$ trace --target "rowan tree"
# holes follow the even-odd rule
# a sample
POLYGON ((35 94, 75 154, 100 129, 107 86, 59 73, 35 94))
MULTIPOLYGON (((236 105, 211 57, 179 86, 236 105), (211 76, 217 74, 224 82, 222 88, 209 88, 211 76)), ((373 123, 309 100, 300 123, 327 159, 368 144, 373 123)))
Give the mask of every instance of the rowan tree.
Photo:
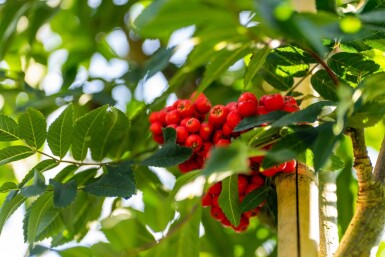
POLYGON ((385 3, 378 0, 357 1, 211 0, 106 1, 36 0, 13 1, 3 0, 0 5, 0 171, 0 228, 1 236, 8 236, 4 226, 18 208, 26 208, 23 223, 24 238, 31 256, 43 256, 47 251, 62 256, 144 256, 229 256, 375 256, 382 256, 385 245, 381 240, 385 222, 385 149, 384 145, 385 81, 385 3), (92 223, 106 237, 105 241, 84 245, 82 239, 93 232, 92 223))

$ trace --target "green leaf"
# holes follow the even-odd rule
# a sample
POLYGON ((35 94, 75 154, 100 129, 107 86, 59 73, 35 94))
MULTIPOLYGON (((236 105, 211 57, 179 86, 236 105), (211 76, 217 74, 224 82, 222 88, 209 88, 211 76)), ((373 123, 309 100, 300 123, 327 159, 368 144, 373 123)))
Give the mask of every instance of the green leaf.
POLYGON ((384 103, 374 102, 368 102, 363 105, 360 106, 355 109, 353 114, 349 117, 348 118, 347 125, 348 127, 359 128, 363 128, 370 127, 375 125, 384 118, 385 114, 385 107, 384 103))
POLYGON ((79 169, 79 166, 78 166, 74 164, 73 165, 69 165, 62 169, 53 179, 53 180, 64 183, 65 182, 66 182, 71 178, 74 176, 74 172, 79 169))
POLYGON ((229 50, 225 49, 218 52, 216 54, 208 65, 204 74, 201 82, 198 88, 199 92, 203 91, 215 80, 230 67, 234 63, 242 58, 250 52, 250 44, 246 43, 239 42, 237 47, 234 43, 234 46, 228 46, 229 48, 232 47, 236 49, 229 50))
POLYGON ((155 240, 152 234, 146 229, 144 225, 140 223, 137 219, 130 218, 127 214, 122 214, 115 216, 102 220, 101 224, 103 233, 105 234, 107 238, 112 244, 114 249, 118 251, 124 250, 124 252, 134 254, 136 250, 144 245, 155 243, 155 240))
POLYGON ((74 239, 79 242, 89 231, 87 227, 87 224, 99 218, 101 212, 104 199, 100 197, 93 196, 81 191, 79 191, 74 201, 68 206, 63 209, 60 209, 64 224, 65 224, 65 230, 54 236, 51 244, 53 247, 61 245, 74 239))
POLYGON ((332 153, 332 152, 337 141, 341 139, 341 134, 335 135, 333 131, 333 123, 325 123, 317 127, 318 133, 317 137, 314 143, 311 148, 313 152, 314 156, 314 168, 316 172, 320 170, 326 163, 332 153))
POLYGON ((142 165, 150 166, 163 167, 167 167, 176 165, 181 163, 189 159, 192 154, 192 149, 188 147, 181 146, 176 143, 176 131, 171 128, 165 128, 163 130, 164 144, 161 148, 148 158, 142 161, 142 165))
POLYGON ((145 255, 147 257, 161 257, 165 256, 182 257, 194 257, 199 256, 200 243, 199 230, 201 219, 201 207, 199 202, 199 198, 194 198, 194 199, 182 201, 178 203, 178 211, 180 214, 171 226, 165 240, 162 240, 145 255))
POLYGON ((233 22, 229 13, 219 8, 214 8, 214 6, 194 1, 187 1, 182 5, 177 1, 155 1, 142 12, 134 22, 134 25, 140 34, 152 38, 160 38, 166 40, 176 29, 192 25, 206 24, 212 21, 216 21, 216 23, 222 22, 226 23, 233 22))
POLYGON ((249 149, 247 145, 240 141, 235 141, 227 147, 218 147, 213 149, 207 162, 205 167, 202 171, 202 175, 208 176, 214 173, 226 172, 237 173, 242 173, 248 171, 248 153, 249 149))
POLYGON ((79 160, 84 160, 91 142, 91 137, 92 131, 96 129, 96 127, 103 123, 104 116, 108 107, 109 106, 105 105, 92 111, 83 116, 76 120, 74 130, 74 135, 72 146, 72 152, 74 159, 79 160))
POLYGON ((254 77, 259 70, 260 70, 266 59, 267 55, 271 52, 271 48, 270 48, 266 46, 262 48, 257 50, 252 56, 244 77, 244 86, 246 87, 254 77))
MULTIPOLYGON (((115 250, 115 249, 112 244, 103 242, 100 242, 91 246, 92 257, 112 257, 121 256, 125 253, 122 251, 115 250)), ((128 256, 135 256, 131 254, 133 253, 129 253, 130 255, 128 256)))
POLYGON ((54 193, 54 206, 58 208, 63 208, 69 205, 75 199, 77 192, 77 185, 76 180, 71 180, 70 182, 63 184, 52 179, 49 180, 50 184, 53 185, 54 193))
POLYGON ((94 257, 90 248, 89 247, 79 246, 75 246, 77 247, 73 247, 69 248, 59 251, 59 253, 61 257, 94 257))
POLYGON ((62 158, 66 155, 71 145, 73 134, 73 118, 74 112, 72 103, 68 105, 68 106, 50 126, 48 130, 48 136, 47 138, 48 144, 53 154, 62 158))
POLYGON ((366 77, 359 85, 356 90, 361 90, 363 91, 362 96, 363 104, 367 103, 368 102, 380 102, 384 100, 385 94, 385 89, 381 84, 385 79, 385 72, 380 72, 366 77))
POLYGON ((334 13, 338 13, 336 11, 337 9, 336 0, 316 0, 316 4, 318 12, 319 11, 326 11, 334 13))
POLYGON ((29 253, 31 255, 29 255, 30 257, 37 256, 41 256, 41 255, 50 251, 50 249, 51 248, 40 245, 36 245, 32 248, 34 249, 31 249, 29 253))
POLYGON ((19 188, 16 186, 18 185, 13 182, 6 182, 4 183, 0 186, 0 193, 5 193, 10 191, 11 190, 19 188))
POLYGON ((277 142, 273 146, 267 153, 262 163, 262 168, 268 168, 295 158, 313 144, 317 136, 317 129, 310 126, 302 125, 304 126, 298 126, 293 129, 295 129, 294 133, 289 134, 283 137, 277 142))
POLYGON ((274 128, 267 126, 263 127, 256 127, 240 135, 240 139, 244 142, 245 142, 250 146, 257 147, 261 145, 264 145, 271 141, 280 137, 280 133, 281 129, 279 128, 274 128))
POLYGON ((294 124, 295 123, 303 122, 307 122, 312 123, 316 121, 318 117, 321 113, 324 108, 328 106, 334 106, 337 104, 330 101, 322 101, 313 104, 304 109, 297 112, 295 112, 289 113, 271 124, 272 127, 281 127, 294 124))
POLYGON ((378 70, 380 66, 370 59, 362 55, 363 54, 342 52, 334 55, 328 59, 328 64, 331 69, 339 76, 348 81, 354 84, 360 83, 362 79, 366 76, 371 74, 378 70))
POLYGON ((170 192, 161 185, 163 185, 156 174, 149 170, 149 168, 145 166, 140 166, 135 169, 134 172, 135 179, 137 183, 137 187, 143 192, 143 198, 144 210, 135 211, 135 217, 140 220, 142 224, 146 224, 154 231, 163 231, 174 217, 175 215, 175 199, 169 196, 170 192), (164 206, 169 206, 169 208, 164 208, 164 206), (157 213, 156 217, 153 213, 157 213))
POLYGON ((343 160, 338 156, 336 154, 332 153, 330 156, 330 157, 325 166, 322 168, 321 169, 322 172, 333 172, 342 170, 345 166, 345 164, 343 160))
POLYGON ((30 156, 34 154, 35 152, 28 147, 24 146, 9 146, 9 147, 1 149, 0 152, 0 166, 11 162, 23 159, 30 156))
POLYGON ((234 132, 239 132, 262 125, 266 123, 271 123, 281 118, 286 115, 287 115, 287 112, 279 111, 275 111, 264 115, 258 116, 253 116, 247 117, 240 121, 238 125, 235 127, 234 132))
POLYGON ((53 207, 53 202, 52 200, 53 196, 52 192, 47 192, 39 197, 30 207, 28 210, 28 218, 29 219, 25 220, 27 229, 26 233, 28 242, 31 248, 34 242, 42 239, 48 236, 54 235, 60 228, 63 224, 60 218, 60 210, 53 207))
POLYGON ((170 48, 161 48, 156 51, 148 61, 146 61, 144 70, 147 71, 146 77, 147 79, 151 77, 157 73, 157 72, 161 71, 166 68, 169 64, 170 59, 174 53, 174 47, 170 48))
POLYGON ((107 165, 107 169, 108 173, 102 175, 99 179, 92 183, 87 185, 84 189, 84 191, 98 196, 117 196, 126 198, 130 198, 136 192, 135 181, 131 167, 129 166, 129 162, 123 162, 117 166, 107 165))
POLYGON ((222 190, 218 199, 219 205, 227 218, 234 226, 238 226, 240 222, 241 214, 241 204, 239 200, 238 191, 238 176, 236 174, 226 178, 222 182, 222 190))
POLYGON ((201 171, 199 170, 195 170, 197 171, 192 171, 182 175, 183 176, 178 177, 172 190, 170 194, 170 197, 175 197, 175 196, 183 186, 190 182, 194 181, 195 179, 201 175, 201 171))
POLYGON ((3 114, 0 114, 0 141, 9 141, 18 140, 19 138, 19 131, 18 124, 11 118, 3 114))
POLYGON ((23 196, 28 197, 39 195, 43 193, 47 187, 45 184, 45 179, 43 175, 37 170, 35 170, 34 173, 34 181, 32 185, 31 186, 23 187, 20 192, 23 196))
POLYGON ((22 180, 19 184, 19 188, 21 188, 34 176, 35 172, 36 171, 41 172, 41 173, 47 170, 49 170, 53 168, 58 166, 60 164, 55 160, 51 159, 47 159, 40 162, 33 167, 22 180))
POLYGON ((24 202, 27 198, 19 194, 18 194, 9 201, 5 201, 2 206, 0 210, 0 235, 5 223, 12 214, 17 210, 20 205, 24 203, 24 202))
POLYGON ((91 130, 91 141, 90 145, 91 149, 91 155, 93 159, 97 161, 101 161, 108 153, 112 147, 116 148, 123 143, 122 140, 129 126, 129 122, 125 114, 118 109, 110 106, 110 109, 108 109, 102 124, 99 124, 95 129, 91 130))
POLYGON ((25 113, 22 113, 19 117, 19 133, 21 138, 24 139, 27 144, 37 149, 41 147, 44 143, 46 139, 46 120, 42 113, 32 108, 28 108, 25 113))
POLYGON ((241 212, 243 213, 254 209, 258 207, 266 198, 270 190, 268 187, 261 187, 254 190, 248 194, 246 195, 241 204, 241 212))
POLYGON ((0 25, 0 59, 3 60, 6 52, 7 48, 11 45, 12 39, 15 35, 17 30, 16 30, 18 22, 23 15, 26 15, 26 13, 31 7, 32 3, 28 2, 14 2, 12 1, 3 6, 1 11, 2 21, 0 25))
POLYGON ((336 91, 336 86, 333 80, 325 70, 318 70, 311 78, 311 82, 312 86, 324 99, 334 101, 338 101, 338 97, 336 91))

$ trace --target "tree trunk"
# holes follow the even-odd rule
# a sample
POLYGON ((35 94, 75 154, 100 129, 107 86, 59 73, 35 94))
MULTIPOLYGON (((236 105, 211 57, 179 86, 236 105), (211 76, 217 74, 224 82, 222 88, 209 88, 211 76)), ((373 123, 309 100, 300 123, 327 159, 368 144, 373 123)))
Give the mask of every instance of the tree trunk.
POLYGON ((275 177, 275 181, 278 203, 278 257, 296 256, 309 257, 318 256, 319 250, 319 216, 318 193, 318 181, 313 172, 309 170, 303 165, 298 164, 298 173, 285 173, 279 174, 275 177))

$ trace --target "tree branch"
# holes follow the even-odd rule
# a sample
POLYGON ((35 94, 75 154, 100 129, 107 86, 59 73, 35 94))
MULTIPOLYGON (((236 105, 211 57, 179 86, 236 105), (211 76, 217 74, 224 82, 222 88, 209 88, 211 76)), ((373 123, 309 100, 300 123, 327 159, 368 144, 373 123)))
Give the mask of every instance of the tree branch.
MULTIPOLYGON (((354 167, 356 171, 358 182, 358 196, 357 200, 356 211, 340 243, 340 245, 334 257, 366 256, 370 256, 371 249, 378 244, 381 239, 385 225, 385 218, 384 214, 385 210, 385 188, 383 184, 376 180, 372 173, 373 168, 367 152, 363 129, 352 129, 349 133, 353 143, 354 163, 354 167)), ((385 160, 385 151, 382 147, 378 160, 376 168, 378 176, 384 172, 383 167, 385 160)))
POLYGON ((379 156, 379 157, 377 161, 376 166, 373 173, 374 179, 379 182, 385 185, 385 157, 384 159, 385 153, 385 136, 384 138, 380 149, 379 156))

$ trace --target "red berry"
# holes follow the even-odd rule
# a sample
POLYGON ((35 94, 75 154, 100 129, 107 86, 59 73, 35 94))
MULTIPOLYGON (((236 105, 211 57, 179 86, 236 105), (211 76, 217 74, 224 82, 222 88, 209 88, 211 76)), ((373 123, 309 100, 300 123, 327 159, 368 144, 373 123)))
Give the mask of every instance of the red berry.
POLYGON ((299 110, 299 107, 294 105, 289 105, 285 104, 282 109, 283 111, 291 113, 289 112, 295 112, 299 110))
POLYGON ((191 118, 189 119, 188 119, 185 126, 188 131, 188 132, 193 133, 198 132, 200 130, 201 124, 199 120, 195 118, 191 118))
POLYGON ((158 121, 165 125, 166 123, 166 118, 167 112, 164 110, 162 110, 158 112, 158 121))
POLYGON ((177 107, 182 100, 183 102, 183 99, 177 99, 172 105, 176 110, 177 108, 177 107))
POLYGON ((243 101, 238 103, 238 109, 239 113, 242 117, 246 117, 256 115, 257 113, 258 104, 256 102, 249 100, 245 101, 243 101))
POLYGON ((288 172, 286 173, 294 172, 296 168, 297 163, 296 160, 292 159, 294 160, 291 160, 287 162, 286 163, 285 167, 281 170, 284 172, 288 172))
POLYGON ((245 190, 245 195, 247 195, 253 191, 260 187, 261 186, 259 186, 256 184, 249 184, 245 190))
POLYGON ((183 126, 179 126, 175 128, 177 137, 176 142, 182 144, 184 143, 189 134, 187 129, 185 129, 187 128, 183 126))
POLYGON ((223 146, 227 146, 227 145, 231 144, 231 140, 229 139, 222 138, 218 140, 215 144, 215 145, 219 147, 223 146))
POLYGON ((199 134, 203 140, 207 141, 211 139, 210 138, 214 129, 212 125, 208 123, 202 123, 200 129, 199 134))
POLYGON ((206 120, 206 114, 199 114, 199 113, 195 111, 193 115, 193 117, 197 118, 198 120, 202 122, 206 120))
POLYGON ((274 166, 263 171, 262 170, 262 174, 268 177, 272 177, 273 176, 277 173, 282 171, 285 167, 286 163, 282 163, 284 164, 280 164, 276 166, 274 166))
POLYGON ((246 230, 249 225, 249 218, 245 217, 247 216, 242 215, 241 218, 240 223, 237 227, 233 226, 232 226, 235 231, 238 232, 242 232, 246 230))
POLYGON ((253 93, 249 92, 246 92, 242 93, 238 99, 238 104, 239 102, 248 101, 252 101, 256 103, 257 104, 258 104, 258 100, 256 96, 253 93))
POLYGON ((195 108, 193 104, 190 100, 181 100, 177 105, 176 107, 178 112, 181 117, 190 117, 194 114, 195 108))
POLYGON ((245 216, 249 218, 257 216, 260 210, 260 207, 258 207, 254 209, 246 212, 242 214, 245 216))
POLYGON ((227 116, 225 125, 226 124, 228 124, 230 128, 235 128, 242 119, 241 115, 240 115, 238 110, 234 110, 230 112, 229 113, 227 116))
POLYGON ((218 195, 220 194, 222 189, 222 185, 221 182, 217 182, 217 183, 213 185, 209 188, 208 193, 214 195, 218 195))
POLYGON ((154 141, 158 143, 159 144, 163 144, 164 142, 164 140, 163 135, 153 135, 153 137, 154 141))
POLYGON ((225 123, 228 114, 228 110, 226 106, 222 105, 216 105, 210 110, 209 119, 209 124, 210 122, 213 126, 217 126, 217 127, 225 123))
POLYGON ((226 217, 220 221, 224 227, 231 227, 231 223, 226 217))
POLYGON ((198 155, 205 158, 210 150, 211 150, 212 146, 212 143, 210 142, 203 142, 203 144, 201 148, 197 154, 198 155))
POLYGON ((203 142, 200 136, 195 134, 192 134, 187 137, 185 141, 185 146, 190 147, 192 148, 194 153, 198 152, 202 146, 203 142))
POLYGON ((220 208, 216 206, 212 206, 211 209, 210 213, 213 218, 219 221, 224 220, 222 219, 226 218, 224 213, 223 212, 220 208))
POLYGON ((292 96, 284 96, 284 103, 288 105, 290 105, 297 106, 297 102, 296 101, 292 96))
POLYGON ((261 175, 257 174, 256 174, 252 176, 251 180, 251 184, 257 185, 259 187, 257 188, 264 186, 265 182, 265 180, 261 175))
POLYGON ((244 192, 249 183, 247 177, 243 175, 239 175, 238 178, 238 193, 241 194, 244 192))
POLYGON ((193 155, 186 161, 178 165, 179 170, 183 173, 185 173, 193 170, 200 169, 201 167, 197 161, 195 155, 193 155))
POLYGON ((249 158, 250 162, 255 163, 261 163, 263 161, 264 157, 265 156, 254 156, 249 158))
POLYGON ((212 141, 214 144, 218 144, 216 143, 221 139, 230 139, 226 136, 225 136, 222 130, 219 130, 215 131, 213 135, 212 141))
POLYGON ((227 109, 228 107, 229 112, 236 110, 237 110, 237 108, 238 102, 228 102, 230 103, 226 104, 227 109))
POLYGON ((148 119, 150 123, 158 122, 159 121, 158 116, 158 112, 154 112, 150 113, 150 114, 148 119))
POLYGON ((210 194, 206 194, 202 197, 201 202, 203 207, 206 207, 211 206, 212 200, 212 198, 210 194))
POLYGON ((229 126, 226 121, 225 125, 224 123, 222 129, 223 136, 228 137, 230 137, 233 132, 234 128, 234 127, 229 126))
POLYGON ((149 129, 150 129, 151 132, 155 135, 162 135, 162 124, 159 122, 155 122, 151 124, 149 129))
POLYGON ((264 115, 270 112, 264 107, 266 106, 258 106, 257 109, 257 115, 264 115))
POLYGON ((165 127, 170 128, 171 128, 175 129, 179 126, 176 124, 170 124, 165 127))
POLYGON ((264 106, 265 104, 265 99, 266 99, 268 95, 262 95, 264 96, 260 97, 259 102, 259 106, 264 106))
POLYGON ((212 198, 212 206, 220 207, 219 206, 219 201, 218 203, 219 198, 219 195, 214 195, 212 198))
POLYGON ((283 108, 284 104, 284 100, 282 96, 283 95, 277 94, 271 94, 273 95, 268 95, 264 100, 264 106, 265 106, 267 110, 272 111, 279 110, 283 108))
POLYGON ((242 194, 238 194, 239 198, 239 202, 242 203, 243 199, 245 198, 245 194, 243 192, 242 194))
POLYGON ((176 110, 176 107, 172 105, 173 106, 169 106, 165 107, 165 110, 167 113, 171 111, 176 110))
POLYGON ((166 122, 168 125, 173 124, 179 124, 179 123, 181 119, 177 111, 176 110, 172 110, 166 114, 166 119, 165 117, 166 122))
POLYGON ((209 112, 212 106, 210 102, 204 94, 200 94, 197 99, 196 99, 194 103, 196 111, 201 114, 205 114, 209 112))
POLYGON ((186 127, 187 121, 191 118, 189 117, 185 117, 187 118, 183 118, 180 122, 180 125, 186 127))

